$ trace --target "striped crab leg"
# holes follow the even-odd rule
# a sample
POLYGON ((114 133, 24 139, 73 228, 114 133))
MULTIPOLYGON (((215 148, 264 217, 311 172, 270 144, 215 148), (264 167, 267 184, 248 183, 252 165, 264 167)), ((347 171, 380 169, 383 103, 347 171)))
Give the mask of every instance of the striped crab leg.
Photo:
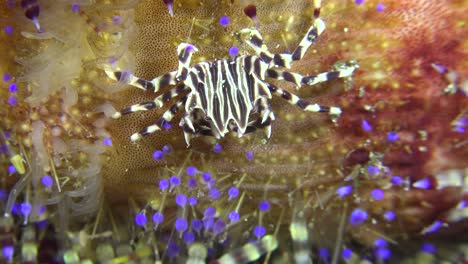
POLYGON ((162 129, 163 128, 165 123, 169 123, 174 117, 179 110, 183 107, 187 99, 187 95, 185 97, 180 100, 179 100, 174 104, 166 111, 164 113, 162 117, 157 120, 154 124, 147 127, 141 130, 137 133, 132 134, 131 137, 131 141, 135 142, 136 141, 140 140, 143 136, 153 133, 162 129))
POLYGON ((271 84, 268 84, 268 87, 272 93, 284 99, 289 103, 293 105, 297 105, 298 106, 305 111, 318 112, 324 112, 332 114, 330 115, 339 116, 341 113, 341 109, 337 107, 323 106, 322 106, 318 104, 312 103, 302 99, 296 95, 275 86, 271 84))
POLYGON ((156 108, 161 108, 164 104, 168 102, 173 98, 189 90, 189 88, 182 83, 174 88, 162 94, 157 97, 152 101, 145 102, 132 105, 117 112, 113 114, 112 118, 117 119, 124 115, 129 114, 140 111, 147 111, 156 108))

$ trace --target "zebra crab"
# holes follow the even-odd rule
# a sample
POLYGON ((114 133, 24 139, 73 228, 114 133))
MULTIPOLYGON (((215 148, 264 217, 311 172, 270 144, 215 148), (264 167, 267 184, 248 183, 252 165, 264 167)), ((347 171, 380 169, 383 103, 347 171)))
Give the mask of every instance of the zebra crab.
POLYGON ((313 23, 292 54, 281 53, 277 54, 271 53, 265 44, 259 31, 254 28, 247 28, 242 30, 237 34, 255 51, 255 55, 245 55, 237 56, 231 59, 222 59, 190 65, 192 54, 199 50, 193 45, 188 43, 180 43, 177 48, 178 60, 178 69, 160 76, 150 81, 139 78, 127 72, 120 71, 104 70, 111 79, 123 82, 146 91, 153 90, 156 94, 162 88, 171 85, 175 87, 159 95, 152 101, 139 103, 123 109, 111 116, 116 119, 127 114, 159 108, 179 95, 183 95, 181 99, 177 100, 155 123, 130 136, 131 141, 138 141, 144 136, 160 130, 171 121, 178 111, 185 107, 185 111, 179 125, 183 128, 186 143, 189 147, 191 137, 195 135, 206 135, 221 138, 230 131, 235 131, 240 138, 245 134, 260 129, 264 130, 267 138, 271 138, 271 125, 275 117, 269 105, 268 101, 273 95, 280 96, 291 104, 296 105, 305 111, 328 113, 333 116, 338 116, 342 113, 340 108, 331 106, 324 106, 306 101, 296 95, 267 82, 268 78, 294 83, 298 89, 303 85, 314 85, 318 83, 345 77, 350 77, 358 66, 357 62, 353 61, 337 64, 332 71, 320 73, 316 75, 304 76, 283 69, 290 69, 292 62, 302 59, 308 49, 325 29, 325 24, 323 20, 316 17, 313 23), (255 113, 259 115, 252 120, 250 115, 255 113))

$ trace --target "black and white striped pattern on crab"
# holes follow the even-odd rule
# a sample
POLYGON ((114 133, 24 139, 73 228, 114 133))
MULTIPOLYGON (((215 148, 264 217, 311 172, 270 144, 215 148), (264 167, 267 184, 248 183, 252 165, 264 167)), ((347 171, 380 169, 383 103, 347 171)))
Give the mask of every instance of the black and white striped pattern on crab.
POLYGON ((216 137, 222 137, 229 131, 228 126, 232 119, 235 124, 236 129, 240 137, 244 134, 247 127, 251 111, 258 112, 254 103, 261 97, 271 98, 271 94, 269 88, 261 79, 268 68, 268 64, 264 62, 256 56, 241 56, 231 60, 219 60, 212 62, 205 62, 199 63, 191 67, 189 76, 184 82, 192 91, 186 104, 186 112, 188 113, 197 108, 202 109, 206 115, 207 119, 211 121, 215 129, 213 132, 216 137))

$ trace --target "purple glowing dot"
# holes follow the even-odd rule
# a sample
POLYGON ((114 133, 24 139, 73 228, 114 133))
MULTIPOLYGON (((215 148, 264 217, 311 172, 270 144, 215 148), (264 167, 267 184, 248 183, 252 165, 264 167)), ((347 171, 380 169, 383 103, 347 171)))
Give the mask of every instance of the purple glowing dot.
POLYGON ((216 209, 213 207, 209 207, 207 208, 206 208, 204 212, 204 216, 205 218, 214 217, 216 213, 216 209))
POLYGON ((362 224, 366 220, 368 215, 366 214, 368 213, 363 210, 358 208, 351 213, 350 218, 350 224, 353 225, 358 225, 362 224))
POLYGON ((106 61, 109 61, 107 62, 113 66, 116 66, 117 62, 117 58, 115 57, 111 57, 106 61))
POLYGON ((20 212, 20 204, 16 203, 15 203, 12 208, 12 212, 14 215, 18 215, 20 212))
POLYGON ((343 186, 337 189, 337 194, 341 197, 347 196, 347 195, 351 194, 351 193, 353 189, 353 187, 351 186, 343 186))
POLYGON ((206 230, 210 229, 213 226, 214 222, 214 217, 207 217, 209 218, 204 218, 203 221, 203 225, 206 230))
POLYGON ((253 233, 257 239, 259 239, 263 237, 266 233, 266 231, 265 227, 261 226, 255 226, 254 231, 253 229, 253 233))
POLYGON ((108 146, 112 146, 112 140, 109 138, 105 138, 103 141, 104 145, 108 146))
POLYGON ((236 222, 238 221, 240 217, 239 213, 235 212, 236 211, 232 211, 228 214, 228 218, 232 221, 230 222, 236 222))
POLYGON ((385 247, 380 247, 375 250, 375 256, 380 259, 386 259, 390 258, 391 254, 391 250, 385 247))
POLYGON ((13 28, 10 26, 8 25, 4 27, 4 30, 7 35, 11 35, 13 32, 13 28))
POLYGON ((227 27, 229 25, 230 21, 229 17, 225 16, 222 16, 219 21, 220 25, 223 27, 227 27))
POLYGON ((7 0, 6 2, 6 6, 10 8, 14 8, 15 6, 15 0, 7 0))
POLYGON ((9 105, 14 106, 16 106, 18 103, 18 101, 16 97, 14 96, 10 96, 8 99, 8 101, 9 105))
POLYGON ((46 209, 46 207, 42 205, 38 207, 36 211, 37 211, 37 213, 41 215, 45 213, 46 209))
POLYGON ((14 247, 12 246, 4 246, 3 249, 3 253, 4 257, 10 260, 12 257, 14 253, 14 247))
POLYGON ((228 191, 229 198, 231 199, 235 198, 239 195, 239 191, 238 188, 234 187, 231 187, 228 191))
POLYGON ((245 158, 246 156, 247 160, 251 161, 252 159, 253 161, 254 155, 252 151, 248 151, 245 153, 245 158))
POLYGON ((162 148, 162 152, 167 155, 168 154, 172 152, 172 146, 169 144, 165 144, 162 148))
POLYGON ((180 248, 178 244, 174 242, 171 242, 168 244, 167 253, 169 257, 170 258, 174 258, 178 256, 180 251, 180 248))
POLYGON ((12 78, 10 74, 6 73, 3 75, 3 81, 5 82, 9 82, 12 78))
POLYGON ((80 5, 76 3, 75 3, 73 4, 72 4, 71 8, 73 13, 74 12, 76 13, 80 11, 80 5))
POLYGON ((184 207, 186 205, 187 201, 187 200, 186 196, 182 194, 177 194, 175 200, 177 205, 182 206, 180 207, 184 207))
POLYGON ((48 175, 46 175, 42 177, 41 180, 42 184, 46 187, 51 187, 53 183, 52 178, 48 175))
POLYGON ((442 227, 442 222, 440 221, 436 221, 424 230, 423 231, 422 233, 425 234, 431 233, 435 232, 442 227))
POLYGON ((191 206, 195 206, 197 203, 197 199, 194 197, 190 197, 188 200, 189 205, 191 206))
POLYGON ((454 126, 454 131, 460 133, 464 133, 465 131, 464 127, 460 126, 456 126, 455 128, 454 126))
POLYGON ((325 259, 323 260, 327 260, 329 257, 330 256, 329 251, 327 248, 320 248, 319 250, 319 254, 320 258, 325 259))
POLYGON ((342 253, 342 257, 346 260, 350 260, 352 256, 353 253, 351 249, 347 248, 343 249, 342 253))
POLYGON ((423 243, 421 249, 422 251, 426 253, 433 254, 436 252, 436 248, 434 244, 430 243, 423 243))
POLYGON ((18 89, 17 84, 15 83, 11 83, 9 86, 9 91, 12 93, 16 93, 18 89))
POLYGON ((372 189, 371 195, 373 198, 373 199, 377 201, 383 199, 384 197, 384 191, 380 189, 374 189, 373 191, 372 189))
POLYGON ((156 150, 155 152, 154 150, 153 156, 152 154, 153 159, 157 161, 161 161, 164 157, 164 155, 162 151, 158 150, 156 150))
POLYGON ((468 202, 466 201, 462 201, 458 204, 458 208, 460 209, 464 208, 468 206, 468 202))
POLYGON ((193 219, 191 223, 193 230, 195 230, 198 234, 201 230, 203 225, 201 220, 197 219, 193 219))
POLYGON ((184 218, 177 218, 175 222, 175 227, 177 231, 181 233, 187 230, 188 226, 188 223, 186 219, 184 218))
POLYGON ((378 239, 374 240, 374 246, 377 248, 383 247, 387 247, 387 241, 385 239, 381 238, 376 238, 378 239))
POLYGON ((8 166, 8 172, 10 175, 16 173, 17 170, 16 169, 13 165, 9 165, 11 166, 8 166))
POLYGON ((47 220, 43 220, 36 222, 37 227, 41 230, 44 230, 48 225, 48 224, 47 220))
POLYGON ((197 186, 197 179, 195 178, 191 178, 187 183, 187 184, 190 190, 191 189, 195 189, 197 186))
POLYGON ((431 183, 430 179, 426 179, 428 178, 424 179, 418 181, 414 183, 413 182, 413 187, 420 189, 429 189, 431 187, 431 183))
POLYGON ((186 48, 185 49, 186 52, 191 53, 195 50, 195 46, 191 44, 187 44, 186 48))
POLYGON ((211 189, 209 193, 211 198, 213 199, 217 199, 221 196, 221 192, 216 188, 212 188, 214 189, 211 189))
POLYGON ((192 166, 188 166, 186 170, 186 174, 189 176, 193 176, 196 175, 196 174, 198 171, 196 167, 192 166))
POLYGON ((369 172, 367 173, 373 176, 379 174, 380 170, 379 167, 370 165, 370 167, 369 165, 367 170, 369 172))
POLYGON ((387 137, 387 141, 389 142, 393 142, 397 140, 398 140, 399 136, 398 133, 391 131, 392 132, 388 132, 387 137))
POLYGON ((6 199, 8 195, 6 191, 7 190, 1 189, 0 190, 0 200, 2 200, 6 199))
POLYGON ((232 46, 229 48, 229 52, 230 56, 235 57, 239 54, 239 48, 236 46, 232 46))
POLYGON ((379 3, 378 5, 377 3, 376 9, 379 13, 380 12, 384 11, 385 7, 385 5, 381 3, 379 3))
POLYGON ((171 175, 170 181, 171 185, 175 187, 179 186, 181 183, 181 182, 180 178, 174 175, 172 177, 171 175))
POLYGON ((391 222, 389 221, 393 221, 394 220, 396 216, 394 212, 392 211, 387 211, 386 213, 385 211, 384 218, 385 220, 391 222))
POLYGON ((135 217, 135 223, 139 226, 144 226, 146 224, 147 220, 146 215, 143 213, 138 213, 135 217))
POLYGON ((120 24, 122 22, 122 18, 119 16, 116 15, 112 17, 112 20, 114 24, 120 24))
POLYGON ((202 174, 203 181, 207 183, 211 181, 212 177, 212 175, 208 172, 206 172, 202 174))
POLYGON ((163 126, 165 130, 170 130, 172 128, 172 124, 168 122, 164 122, 163 126))
POLYGON ((159 181, 159 187, 161 191, 164 191, 168 189, 169 187, 169 183, 167 179, 163 179, 159 181))
POLYGON ((391 183, 396 186, 400 185, 403 181, 403 179, 399 176, 393 176, 391 179, 391 183))
POLYGON ((214 145, 212 149, 213 151, 213 152, 217 153, 221 152, 222 148, 222 147, 221 145, 217 143, 217 144, 214 145))
POLYGON ((185 243, 188 245, 192 244, 195 240, 195 235, 194 233, 189 231, 185 233, 183 238, 185 243))
POLYGON ((154 213, 154 214, 152 218, 153 223, 157 225, 162 223, 164 219, 164 215, 158 212, 154 213))
POLYGON ((1 144, 0 147, 0 154, 4 154, 8 152, 9 150, 8 146, 5 144, 1 144))
POLYGON ((29 203, 23 203, 20 205, 20 209, 21 213, 25 216, 28 216, 30 214, 31 210, 31 204, 29 203))
POLYGON ((261 201, 259 202, 259 206, 258 206, 260 211, 265 212, 269 210, 270 209, 270 205, 268 201, 264 200, 265 201, 261 201))
POLYGON ((433 63, 435 64, 431 64, 431 65, 438 73, 443 74, 447 73, 447 68, 445 66, 437 64, 433 63))
POLYGON ((364 4, 365 0, 355 0, 355 2, 354 0, 355 4, 360 5, 364 4))
POLYGON ((370 124, 367 120, 363 120, 361 125, 363 130, 368 132, 372 130, 372 128, 370 124))
POLYGON ((221 219, 219 219, 214 223, 213 230, 213 231, 216 235, 222 233, 224 230, 226 226, 225 222, 221 219))

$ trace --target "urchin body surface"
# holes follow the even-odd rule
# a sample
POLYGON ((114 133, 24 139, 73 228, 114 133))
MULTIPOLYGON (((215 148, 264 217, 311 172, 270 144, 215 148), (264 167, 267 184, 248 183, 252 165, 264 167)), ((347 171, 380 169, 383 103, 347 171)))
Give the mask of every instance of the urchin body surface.
POLYGON ((254 28, 242 29, 238 35, 255 51, 256 55, 244 55, 229 59, 224 59, 190 65, 192 54, 198 50, 194 45, 186 43, 180 43, 177 50, 179 63, 178 69, 158 77, 150 81, 139 78, 127 72, 105 70, 108 76, 112 79, 127 83, 143 90, 152 90, 156 93, 163 87, 171 85, 175 87, 159 95, 152 101, 136 104, 126 108, 114 114, 112 118, 119 118, 123 115, 139 111, 144 111, 162 107, 165 103, 178 96, 183 95, 181 99, 177 101, 153 124, 132 135, 131 140, 136 141, 147 135, 162 129, 166 123, 170 122, 178 111, 184 108, 185 112, 179 124, 183 129, 185 138, 188 146, 192 135, 207 135, 221 138, 230 131, 235 131, 240 138, 246 133, 261 129, 265 131, 267 139, 271 136, 271 123, 275 118, 267 101, 274 95, 282 97, 290 103, 298 106, 306 111, 329 113, 338 117, 341 112, 340 108, 323 106, 309 102, 268 82, 268 78, 287 81, 295 84, 298 89, 303 85, 312 85, 322 82, 350 76, 358 66, 355 62, 342 64, 332 71, 310 76, 305 76, 282 69, 290 69, 291 62, 302 58, 308 49, 325 28, 325 24, 321 19, 317 18, 292 54, 272 54, 263 42, 261 34, 254 28))

